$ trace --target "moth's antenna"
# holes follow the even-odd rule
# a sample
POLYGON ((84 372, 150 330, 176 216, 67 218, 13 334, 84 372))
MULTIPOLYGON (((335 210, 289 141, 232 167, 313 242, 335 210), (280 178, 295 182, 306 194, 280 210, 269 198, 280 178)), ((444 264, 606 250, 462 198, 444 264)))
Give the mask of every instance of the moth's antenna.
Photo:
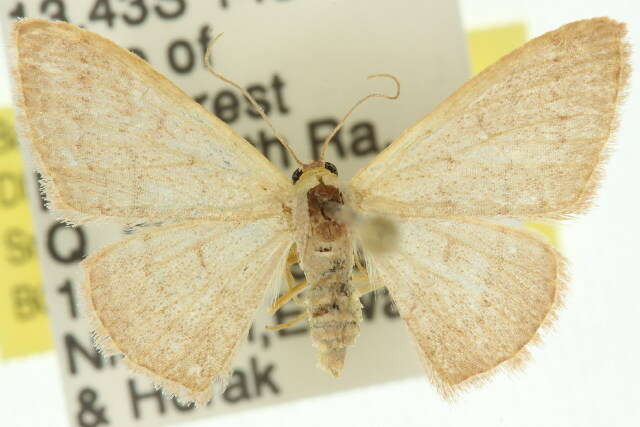
POLYGON ((331 140, 344 124, 356 108, 366 101, 371 98, 378 97, 394 100, 398 98, 400 94, 400 82, 396 77, 390 74, 383 73, 381 74, 375 74, 367 76, 368 79, 379 77, 386 77, 392 79, 396 86, 396 91, 395 95, 391 96, 376 92, 370 94, 361 99, 357 102, 354 105, 347 113, 324 141, 320 153, 320 161, 324 161, 326 151, 331 140))
POLYGON ((204 64, 209 72, 221 80, 240 90, 245 97, 249 100, 254 108, 270 128, 273 134, 286 149, 300 167, 304 167, 305 166, 296 155, 284 137, 280 135, 266 115, 263 109, 248 92, 243 87, 214 70, 211 61, 212 48, 215 43, 224 33, 220 33, 208 44, 204 58, 204 64))

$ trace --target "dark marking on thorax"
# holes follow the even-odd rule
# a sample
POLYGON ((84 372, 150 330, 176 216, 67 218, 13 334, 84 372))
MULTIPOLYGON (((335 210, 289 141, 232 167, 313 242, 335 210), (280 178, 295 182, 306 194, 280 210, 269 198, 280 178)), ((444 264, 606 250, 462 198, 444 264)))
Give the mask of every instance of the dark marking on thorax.
POLYGON ((346 226, 337 222, 327 214, 328 203, 336 203, 343 205, 344 203, 342 194, 337 187, 320 183, 307 192, 308 205, 310 222, 313 234, 319 236, 323 241, 330 242, 337 240, 347 232, 346 226))

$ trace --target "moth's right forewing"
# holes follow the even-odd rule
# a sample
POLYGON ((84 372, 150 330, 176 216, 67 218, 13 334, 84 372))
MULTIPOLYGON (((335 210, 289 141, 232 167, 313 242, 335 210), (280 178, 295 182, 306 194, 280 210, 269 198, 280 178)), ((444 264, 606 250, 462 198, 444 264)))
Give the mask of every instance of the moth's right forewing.
POLYGON ((25 18, 14 25, 10 45, 18 131, 20 140, 29 143, 38 168, 44 176, 46 195, 52 207, 72 222, 79 223, 95 219, 108 219, 120 222, 150 222, 177 219, 245 219, 280 215, 292 185, 268 160, 246 141, 138 57, 101 36, 66 23, 25 18))
POLYGON ((354 201, 361 210, 383 214, 422 217, 489 217, 493 216, 561 218, 584 210, 589 204, 599 180, 603 160, 606 156, 607 144, 616 125, 617 111, 629 74, 629 46, 624 42, 625 25, 605 18, 598 18, 569 24, 535 39, 500 60, 464 85, 430 114, 419 121, 354 177, 350 185, 354 201))

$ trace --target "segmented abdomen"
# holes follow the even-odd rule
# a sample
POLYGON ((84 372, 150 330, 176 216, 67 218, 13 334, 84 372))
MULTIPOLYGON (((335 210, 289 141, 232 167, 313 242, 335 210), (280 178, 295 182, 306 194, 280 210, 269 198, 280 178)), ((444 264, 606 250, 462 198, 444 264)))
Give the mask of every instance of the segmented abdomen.
POLYGON ((313 344, 318 350, 318 362, 321 367, 336 377, 340 374, 344 363, 347 347, 353 344, 359 332, 362 319, 362 306, 351 283, 351 272, 353 264, 353 255, 344 251, 316 252, 314 264, 325 267, 307 276, 315 276, 308 293, 307 305, 309 310, 310 330, 313 344))

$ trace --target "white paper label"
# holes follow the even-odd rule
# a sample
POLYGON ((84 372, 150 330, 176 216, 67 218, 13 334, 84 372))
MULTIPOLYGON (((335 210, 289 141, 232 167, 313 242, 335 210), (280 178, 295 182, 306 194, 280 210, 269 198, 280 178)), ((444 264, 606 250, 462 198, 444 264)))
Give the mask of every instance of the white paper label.
MULTIPOLYGON (((218 70, 246 87, 260 101, 280 132, 286 135, 304 162, 317 155, 321 141, 354 102, 371 91, 394 92, 391 82, 365 79, 371 73, 392 73, 403 83, 399 101, 374 100, 358 110, 339 133, 327 156, 336 165, 344 182, 406 128, 438 104, 468 77, 467 55, 456 2, 399 0, 393 2, 362 0, 311 1, 295 0, 89 0, 10 0, 0 5, 5 33, 11 20, 19 16, 63 19, 106 36, 145 58, 149 63, 253 143, 264 154, 290 174, 295 166, 267 128, 240 93, 207 73, 201 61, 206 47, 213 35, 226 33, 215 48, 214 63, 218 70)), ((422 368, 409 337, 386 292, 363 297, 365 322, 357 344, 350 350, 342 377, 337 381, 315 367, 316 356, 304 325, 277 332, 265 332, 264 325, 286 321, 298 312, 289 305, 272 317, 260 310, 246 344, 238 356, 228 389, 207 407, 195 409, 164 398, 146 379, 130 373, 116 358, 102 359, 92 347, 89 331, 77 308, 79 280, 84 276, 77 265, 84 256, 124 235, 119 226, 91 225, 71 229, 59 223, 44 208, 38 196, 35 173, 28 173, 46 294, 56 348, 59 355, 71 424, 82 427, 106 425, 157 426, 168 422, 206 416, 422 374, 422 368)))

